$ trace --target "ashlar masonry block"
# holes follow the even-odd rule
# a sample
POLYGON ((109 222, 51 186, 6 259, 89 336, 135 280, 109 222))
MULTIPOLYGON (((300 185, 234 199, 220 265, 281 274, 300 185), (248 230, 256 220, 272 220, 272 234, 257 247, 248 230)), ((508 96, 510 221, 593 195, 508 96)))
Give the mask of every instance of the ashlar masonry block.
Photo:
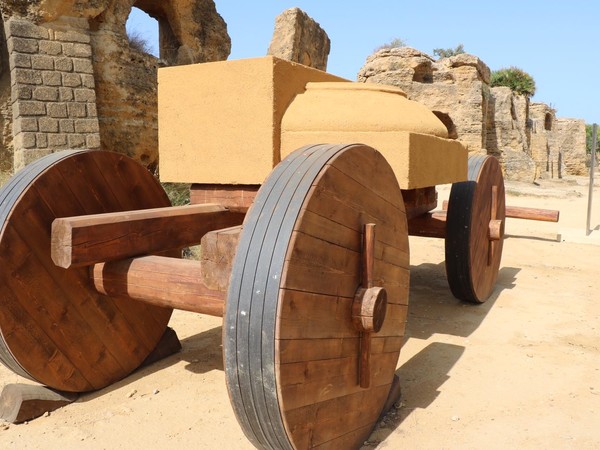
POLYGON ((271 56, 261 58, 227 61, 161 68, 158 77, 160 175, 162 181, 173 182, 220 184, 261 184, 280 159, 281 120, 287 108, 296 95, 304 91, 307 82, 347 81, 334 75, 271 56))

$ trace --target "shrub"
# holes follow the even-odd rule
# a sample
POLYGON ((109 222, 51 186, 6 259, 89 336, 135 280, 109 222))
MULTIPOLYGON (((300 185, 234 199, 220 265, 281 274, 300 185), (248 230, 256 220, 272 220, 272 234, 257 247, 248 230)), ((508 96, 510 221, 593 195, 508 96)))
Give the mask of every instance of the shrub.
POLYGON ((398 38, 394 38, 388 43, 382 45, 376 48, 374 52, 380 51, 378 50, 397 48, 403 47, 407 46, 403 39, 398 38))
MULTIPOLYGON (((591 124, 586 124, 586 149, 588 154, 591 154, 593 146, 593 125, 591 124)), ((597 138, 596 151, 600 153, 600 127, 597 131, 597 133, 596 140, 597 138)))
POLYGON ((173 206, 181 206, 186 205, 190 203, 190 184, 182 183, 168 183, 165 182, 161 183, 163 188, 167 194, 173 206))
POLYGON ((131 48, 142 53, 152 54, 152 47, 148 41, 137 31, 132 31, 127 33, 130 48, 131 48))
POLYGON ((528 96, 534 96, 536 88, 534 78, 526 72, 516 67, 513 66, 508 68, 504 68, 492 72, 490 83, 492 87, 501 86, 509 87, 515 93, 528 96))
POLYGON ((463 44, 459 44, 457 47, 453 48, 449 48, 445 49, 441 48, 437 48, 433 50, 433 54, 439 58, 447 58, 452 56, 456 56, 456 55, 465 53, 463 44))

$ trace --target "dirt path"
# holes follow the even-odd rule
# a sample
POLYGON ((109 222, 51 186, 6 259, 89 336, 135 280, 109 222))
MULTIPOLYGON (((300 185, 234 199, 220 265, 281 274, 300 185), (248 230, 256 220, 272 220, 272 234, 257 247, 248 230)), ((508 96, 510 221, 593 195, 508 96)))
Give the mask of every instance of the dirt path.
MULTIPOLYGON (((411 284, 408 334, 398 365, 403 393, 402 402, 379 425, 364 448, 399 449, 527 448, 590 449, 600 447, 600 279, 600 246, 551 241, 562 228, 584 228, 587 190, 581 178, 570 183, 546 183, 541 187, 509 185, 507 203, 562 210, 559 225, 509 219, 501 269, 497 288, 488 303, 477 306, 464 304, 451 297, 445 278, 443 240, 411 238, 411 284)), ((74 404, 24 425, 0 425, 0 449, 22 449, 44 448, 129 449, 190 448, 227 450, 251 448, 236 423, 227 395, 222 364, 220 319, 176 311, 171 322, 183 343, 183 351, 140 371, 108 389, 84 396, 74 404)), ((0 385, 24 381, 0 366, 0 385)), ((596 188, 592 226, 600 225, 600 187, 596 188)), ((440 201, 448 195, 447 186, 439 189, 440 201)))

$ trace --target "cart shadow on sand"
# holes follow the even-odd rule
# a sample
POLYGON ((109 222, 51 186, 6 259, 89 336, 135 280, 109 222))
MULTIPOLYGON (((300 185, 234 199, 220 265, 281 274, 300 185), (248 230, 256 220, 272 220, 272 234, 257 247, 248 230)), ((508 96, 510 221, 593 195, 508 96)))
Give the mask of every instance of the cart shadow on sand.
MULTIPOLYGON (((408 319, 405 339, 428 339, 437 334, 443 334, 466 338, 472 334, 483 322, 503 290, 514 288, 516 276, 520 269, 512 267, 504 267, 500 269, 495 290, 488 300, 482 304, 472 304, 461 301, 453 297, 448 287, 445 275, 444 261, 438 264, 426 263, 411 267, 411 282, 408 319)), ((415 409, 424 409, 430 406, 441 393, 440 388, 450 377, 449 373, 464 353, 465 346, 440 342, 432 342, 408 360, 396 371, 402 388, 401 400, 382 419, 369 440, 369 444, 375 444, 383 441, 406 420, 415 409)), ((362 448, 371 448, 368 444, 362 448)))
POLYGON ((181 351, 148 365, 140 368, 127 377, 100 390, 84 394, 79 398, 78 402, 87 402, 106 395, 111 392, 122 388, 154 373, 162 371, 183 361, 187 363, 185 369, 199 375, 216 370, 224 372, 221 343, 222 337, 222 327, 218 326, 201 332, 180 340, 182 348, 181 351))

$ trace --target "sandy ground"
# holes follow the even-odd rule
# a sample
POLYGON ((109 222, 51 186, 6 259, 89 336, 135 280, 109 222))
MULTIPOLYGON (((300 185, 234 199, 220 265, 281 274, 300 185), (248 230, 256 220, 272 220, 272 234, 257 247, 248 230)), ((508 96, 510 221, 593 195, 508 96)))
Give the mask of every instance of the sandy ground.
MULTIPOLYGON (((600 244, 600 236, 594 236, 585 243, 556 242, 556 234, 569 229, 583 230, 586 222, 587 194, 586 179, 580 178, 557 182, 543 182, 540 186, 509 183, 507 204, 559 209, 562 217, 558 224, 509 219, 506 227, 507 235, 497 287, 488 303, 481 305, 464 304, 452 297, 445 281, 443 240, 411 238, 411 284, 408 331, 397 369, 402 384, 402 399, 373 432, 364 448, 397 449, 509 449, 600 449, 600 244)), ((99 392, 82 396, 77 402, 27 424, 17 425, 0 424, 0 449, 139 449, 251 449, 235 419, 226 392, 222 361, 220 319, 176 311, 171 322, 183 343, 183 351, 141 370, 121 382, 99 392)), ((592 226, 600 235, 600 185, 597 179, 592 226)), ((0 366, 0 385, 25 381, 0 366)), ((440 201, 448 195, 448 186, 438 188, 440 201)))

